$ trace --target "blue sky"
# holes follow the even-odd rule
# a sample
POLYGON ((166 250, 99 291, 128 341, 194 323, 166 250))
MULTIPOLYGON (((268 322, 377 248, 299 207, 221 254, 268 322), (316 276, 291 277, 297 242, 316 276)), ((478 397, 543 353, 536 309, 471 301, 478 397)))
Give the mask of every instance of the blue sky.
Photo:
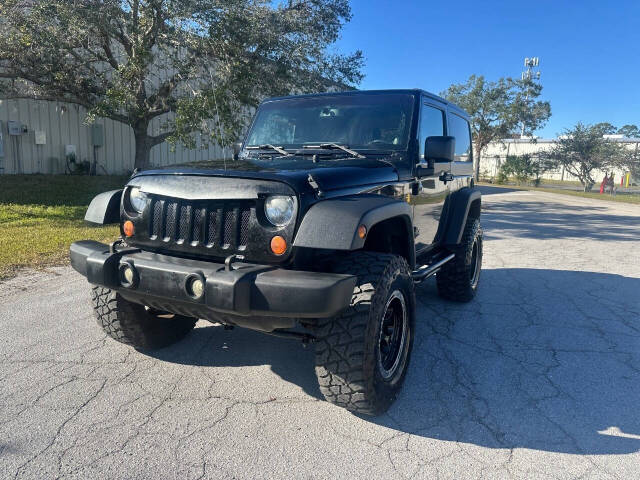
POLYGON ((524 57, 540 56, 544 99, 551 102, 552 116, 547 125, 536 133, 546 138, 552 137, 578 122, 595 123, 606 121, 618 126, 629 123, 640 125, 640 0, 623 0, 614 2, 585 0, 531 1, 527 2, 488 0, 437 2, 425 0, 352 0, 353 19, 344 29, 338 48, 343 51, 363 50, 366 58, 365 77, 360 89, 420 87, 438 94, 452 83, 464 82, 471 74, 484 74, 489 80, 504 76, 520 77, 524 57))

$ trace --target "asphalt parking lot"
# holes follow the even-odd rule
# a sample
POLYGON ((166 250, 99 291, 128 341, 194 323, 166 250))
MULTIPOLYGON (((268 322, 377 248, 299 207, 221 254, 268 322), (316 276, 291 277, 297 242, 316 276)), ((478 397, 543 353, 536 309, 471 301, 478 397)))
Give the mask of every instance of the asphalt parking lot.
POLYGON ((320 400, 313 369, 313 352, 296 342, 236 329, 230 332, 202 321, 182 343, 147 356, 106 338, 93 320, 86 281, 68 267, 21 275, 0 285, 0 478, 361 478, 621 478, 640 478, 640 206, 543 193, 486 188, 483 200, 483 222, 486 243, 480 295, 472 303, 460 305, 438 299, 433 278, 418 287, 418 329, 410 370, 401 396, 388 413, 380 418, 360 418, 320 400))

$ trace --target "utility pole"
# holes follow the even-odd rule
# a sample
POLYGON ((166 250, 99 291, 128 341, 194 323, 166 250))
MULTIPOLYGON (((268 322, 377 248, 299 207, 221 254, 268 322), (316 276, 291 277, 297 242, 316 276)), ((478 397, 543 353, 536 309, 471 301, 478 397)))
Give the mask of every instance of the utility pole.
MULTIPOLYGON (((537 69, 539 65, 539 57, 526 57, 524 60, 525 71, 523 71, 521 77, 522 81, 527 81, 527 82, 536 80, 539 81, 541 76, 541 72, 537 69)), ((521 138, 524 138, 525 128, 525 124, 523 120, 521 131, 521 138)), ((527 84, 526 90, 526 94, 525 98, 528 103, 529 97, 529 88, 527 84)))

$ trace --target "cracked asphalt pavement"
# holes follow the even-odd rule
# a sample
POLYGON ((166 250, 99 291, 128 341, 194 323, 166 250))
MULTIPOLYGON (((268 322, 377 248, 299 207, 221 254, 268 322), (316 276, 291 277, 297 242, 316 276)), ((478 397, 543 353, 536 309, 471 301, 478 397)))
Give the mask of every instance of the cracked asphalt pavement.
POLYGON ((107 339, 94 322, 88 301, 88 283, 67 266, 44 273, 26 273, 0 284, 0 478, 163 478, 172 479, 221 478, 582 478, 640 478, 640 207, 544 193, 484 188, 482 219, 486 242, 480 291, 473 303, 455 304, 438 299, 433 278, 416 288, 419 304, 416 342, 403 392, 388 413, 378 418, 361 418, 320 400, 313 369, 313 352, 297 342, 237 329, 230 332, 203 321, 181 344, 146 355, 107 339))

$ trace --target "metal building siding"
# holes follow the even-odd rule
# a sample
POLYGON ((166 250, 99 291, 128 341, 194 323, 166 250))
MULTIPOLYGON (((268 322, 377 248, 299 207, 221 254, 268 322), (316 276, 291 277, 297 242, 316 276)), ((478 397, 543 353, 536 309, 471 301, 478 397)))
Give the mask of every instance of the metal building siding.
MULTIPOLYGON (((0 99, 0 120, 2 124, 2 133, 4 157, 0 157, 0 174, 10 174, 17 173, 14 168, 15 152, 15 141, 8 135, 7 122, 12 119, 28 126, 28 133, 19 136, 19 147, 21 155, 22 173, 64 173, 65 163, 65 145, 70 144, 76 145, 77 159, 93 161, 93 150, 90 125, 85 124, 86 109, 76 105, 50 101, 0 99), (35 130, 42 130, 46 132, 46 145, 35 145, 35 130), (57 158, 57 170, 52 171, 51 158, 57 158)), ((135 156, 135 142, 132 129, 128 126, 110 119, 98 118, 95 123, 103 125, 104 137, 104 146, 97 148, 97 161, 111 174, 119 174, 132 170, 135 156)), ((219 158, 222 154, 222 149, 216 145, 211 144, 205 149, 198 148, 191 150, 177 144, 173 150, 169 144, 165 143, 153 147, 151 154, 151 165, 161 166, 198 160, 209 160, 219 158)), ((161 125, 167 118, 157 118, 152 121, 150 132, 155 135, 161 132, 161 125)), ((225 153, 231 155, 229 147, 225 153)), ((99 167, 99 174, 104 172, 99 167)), ((198 139, 199 146, 203 143, 198 139)))

